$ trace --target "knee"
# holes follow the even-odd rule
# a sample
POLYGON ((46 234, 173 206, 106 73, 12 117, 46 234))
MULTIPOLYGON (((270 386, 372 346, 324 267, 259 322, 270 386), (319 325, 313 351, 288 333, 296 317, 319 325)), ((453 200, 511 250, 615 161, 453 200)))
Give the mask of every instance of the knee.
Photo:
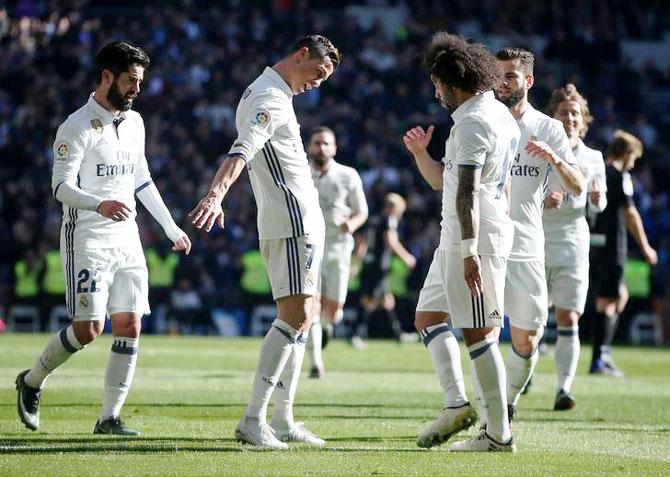
POLYGON ((77 322, 73 323, 73 330, 78 342, 83 346, 87 345, 96 339, 102 332, 104 328, 103 323, 105 322, 91 321, 87 321, 85 322, 77 322))
POLYGON ((114 336, 132 338, 139 338, 141 331, 141 322, 140 318, 135 320, 131 320, 125 321, 118 323, 113 323, 112 331, 114 336))

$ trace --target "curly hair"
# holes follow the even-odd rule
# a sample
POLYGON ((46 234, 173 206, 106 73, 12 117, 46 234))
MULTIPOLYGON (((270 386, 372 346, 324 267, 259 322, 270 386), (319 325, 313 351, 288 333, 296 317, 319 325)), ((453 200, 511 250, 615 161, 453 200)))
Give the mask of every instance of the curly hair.
POLYGON ((472 94, 493 89, 500 79, 502 75, 499 63, 486 47, 482 43, 470 42, 462 37, 444 32, 438 32, 433 37, 424 56, 424 63, 431 76, 444 84, 472 94))
POLYGON ((589 125, 594 121, 594 117, 591 115, 586 98, 581 95, 574 84, 569 83, 553 91, 547 109, 549 115, 554 117, 560 103, 564 101, 575 101, 580 105, 581 113, 584 120, 584 126, 583 130, 579 132, 579 136, 583 139, 586 135, 589 125))

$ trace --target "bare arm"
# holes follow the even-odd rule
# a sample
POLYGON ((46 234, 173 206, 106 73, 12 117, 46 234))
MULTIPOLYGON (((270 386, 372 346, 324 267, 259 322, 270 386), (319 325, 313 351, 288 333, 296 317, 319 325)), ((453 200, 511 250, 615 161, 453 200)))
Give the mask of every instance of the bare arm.
POLYGON ((481 173, 481 168, 470 167, 466 166, 460 166, 458 171, 459 177, 456 201, 456 205, 458 217, 461 228, 462 240, 473 239, 478 239, 479 217, 479 199, 478 201, 481 173))
POLYGON ((410 268, 414 268, 416 265, 416 259, 403 245, 400 241, 396 230, 389 230, 384 233, 384 239, 386 244, 396 256, 397 256, 410 268))
POLYGON ((432 137, 434 126, 431 125, 425 133, 422 127, 416 127, 411 129, 406 132, 403 138, 403 142, 408 150, 413 156, 422 177, 426 180, 433 190, 441 190, 443 186, 443 164, 434 160, 427 151, 427 147, 432 137))
POLYGON ((656 251, 651 247, 648 241, 640 215, 637 209, 634 205, 629 205, 623 209, 625 221, 627 228, 640 248, 647 262, 652 265, 656 265, 658 259, 656 251))
POLYGON ((558 175, 563 187, 570 192, 576 195, 580 195, 584 189, 585 185, 585 180, 579 169, 572 166, 554 152, 546 142, 529 140, 525 148, 528 153, 532 156, 543 160, 549 163, 558 175))
POLYGON ((473 296, 478 297, 482 292, 481 265, 477 251, 479 227, 479 192, 481 173, 481 168, 463 166, 459 166, 459 177, 456 201, 457 214, 461 229, 462 240, 461 244, 464 269, 464 278, 473 296))
POLYGON ((353 214, 346 220, 340 225, 342 231, 349 233, 353 233, 357 230, 364 224, 368 217, 367 211, 363 212, 358 212, 353 214))
POLYGON ((244 168, 246 163, 242 157, 238 155, 229 155, 222 163, 217 171, 211 185, 208 193, 189 214, 194 225, 199 229, 204 227, 206 231, 210 231, 215 221, 218 221, 220 227, 224 227, 224 216, 221 203, 227 193, 232 185, 238 178, 244 168))

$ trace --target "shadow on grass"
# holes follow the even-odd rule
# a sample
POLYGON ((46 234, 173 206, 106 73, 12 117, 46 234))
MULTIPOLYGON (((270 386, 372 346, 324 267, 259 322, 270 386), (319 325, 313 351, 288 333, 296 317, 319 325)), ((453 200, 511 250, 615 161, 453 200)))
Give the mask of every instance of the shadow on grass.
MULTIPOLYGON (((125 407, 132 408, 166 408, 170 407, 183 408, 243 408, 247 406, 247 402, 231 403, 180 403, 128 403, 125 407)), ((298 402, 294 405, 298 408, 302 407, 307 408, 324 408, 377 409, 408 409, 408 404, 377 404, 355 403, 304 403, 298 402)), ((65 403, 49 403, 42 408, 57 407, 69 408, 86 407, 100 407, 100 402, 90 402, 74 403, 69 402, 65 403)), ((437 409, 432 405, 412 405, 412 409, 437 409)), ((0 408, 6 407, 15 408, 17 403, 0 403, 0 408)))

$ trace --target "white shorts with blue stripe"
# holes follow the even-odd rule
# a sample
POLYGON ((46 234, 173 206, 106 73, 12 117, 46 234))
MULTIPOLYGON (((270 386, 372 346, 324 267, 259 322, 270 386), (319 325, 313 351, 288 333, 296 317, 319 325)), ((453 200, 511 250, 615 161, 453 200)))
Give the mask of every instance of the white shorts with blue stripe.
POLYGON ((271 285, 274 300, 293 295, 306 295, 315 296, 319 290, 320 273, 324 247, 324 235, 304 235, 296 237, 260 240, 260 250, 264 259, 271 285))

